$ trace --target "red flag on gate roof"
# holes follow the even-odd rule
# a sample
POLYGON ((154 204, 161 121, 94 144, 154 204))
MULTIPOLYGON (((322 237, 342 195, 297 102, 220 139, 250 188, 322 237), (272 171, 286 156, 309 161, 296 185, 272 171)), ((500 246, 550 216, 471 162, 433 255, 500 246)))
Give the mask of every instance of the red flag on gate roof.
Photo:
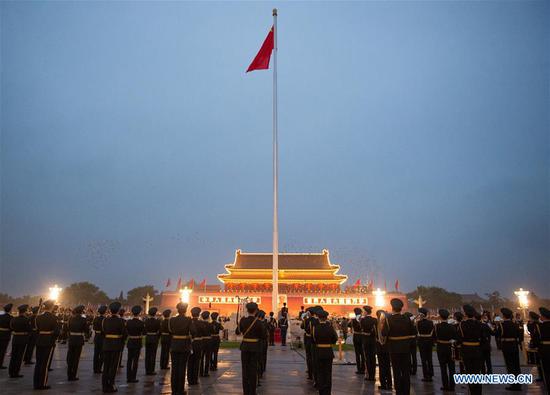
POLYGON ((256 56, 251 63, 248 68, 246 72, 257 70, 268 69, 272 52, 274 48, 274 31, 273 26, 269 32, 260 49, 256 56))
POLYGON ((384 280, 384 290, 387 291, 387 280, 384 280))
POLYGON ((206 288, 206 279, 203 279, 203 280, 199 285, 200 288, 206 288))
POLYGON ((354 283, 353 287, 359 287, 361 286, 361 282, 360 278, 354 283))
POLYGON ((180 275, 177 283, 176 290, 177 291, 179 291, 182 287, 182 280, 180 275))
POLYGON ((395 283, 395 287, 396 291, 399 291, 399 280, 397 279, 395 283))
POLYGON ((169 277, 166 282, 165 288, 169 288, 171 284, 171 280, 169 277))
POLYGON ((188 284, 188 287, 191 289, 195 288, 194 287, 194 279, 191 279, 188 284))

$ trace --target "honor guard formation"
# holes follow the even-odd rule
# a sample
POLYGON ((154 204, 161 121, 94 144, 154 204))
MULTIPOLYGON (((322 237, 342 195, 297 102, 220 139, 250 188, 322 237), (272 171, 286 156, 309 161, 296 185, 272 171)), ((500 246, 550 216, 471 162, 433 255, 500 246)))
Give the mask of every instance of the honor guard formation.
MULTIPOLYGON (((378 368, 379 390, 406 394, 411 392, 411 376, 416 374, 418 350, 423 383, 432 383, 435 375, 440 374, 442 386, 432 390, 436 392, 455 391, 454 373, 493 374, 491 358, 491 340, 493 336, 498 350, 502 353, 507 373, 516 376, 520 374, 520 356, 524 351, 529 365, 536 366, 537 380, 543 381, 547 392, 550 378, 550 311, 542 306, 538 313, 531 311, 526 326, 519 315, 507 308, 500 308, 500 315, 494 317, 488 312, 479 313, 470 304, 451 315, 447 309, 440 309, 437 316, 431 316, 427 309, 419 307, 417 316, 403 310, 403 302, 399 299, 391 299, 391 311, 379 310, 373 313, 372 307, 354 308, 354 319, 330 317, 322 306, 302 307, 297 323, 303 332, 306 378, 320 395, 332 394, 332 373, 335 345, 344 342, 350 332, 355 356, 355 374, 364 376, 364 380, 375 382, 378 368), (439 363, 439 372, 434 371, 433 350, 439 363), (524 340, 524 325, 529 336, 529 342, 524 340)), ((170 370, 171 394, 178 395, 186 394, 186 384, 192 386, 218 369, 218 354, 221 342, 220 335, 224 328, 217 312, 202 311, 198 306, 188 310, 188 304, 178 302, 174 314, 168 309, 159 314, 154 306, 144 313, 141 306, 133 306, 128 317, 120 303, 115 302, 92 311, 81 304, 71 310, 58 308, 53 301, 48 300, 30 309, 28 305, 17 306, 17 314, 12 315, 12 304, 6 304, 0 317, 0 369, 8 369, 9 378, 22 378, 21 366, 34 364, 33 387, 37 390, 49 390, 48 378, 54 349, 58 343, 67 344, 66 359, 67 381, 79 381, 79 363, 83 347, 89 341, 93 341, 93 374, 100 375, 102 390, 106 393, 116 392, 117 373, 123 367, 122 352, 127 347, 126 383, 137 383, 140 356, 144 347, 144 375, 156 375, 157 353, 160 347, 160 370, 170 370), (10 361, 5 361, 8 347, 11 341, 10 361)), ((291 320, 285 304, 278 315, 261 311, 255 302, 245 304, 246 315, 237 320, 235 333, 240 339, 242 390, 245 395, 256 395, 267 370, 268 349, 275 344, 276 332, 281 334, 281 347, 285 347, 291 320)), ((482 384, 468 384, 470 394, 482 394, 482 384)), ((526 389, 523 384, 510 384, 505 390, 522 391, 526 389)))

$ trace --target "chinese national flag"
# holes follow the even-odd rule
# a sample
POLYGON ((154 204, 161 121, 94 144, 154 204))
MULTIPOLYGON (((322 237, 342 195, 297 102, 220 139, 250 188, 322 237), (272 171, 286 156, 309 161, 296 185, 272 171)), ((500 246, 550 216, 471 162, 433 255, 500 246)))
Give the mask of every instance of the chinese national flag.
POLYGON ((170 287, 171 283, 171 282, 170 278, 168 278, 165 286, 166 288, 170 287))
POLYGON ((355 283, 353 287, 359 287, 361 286, 361 282, 360 277, 355 283))
POLYGON ((203 280, 199 285, 200 288, 206 288, 206 279, 203 279, 203 280))
POLYGON ((274 31, 272 26, 269 32, 259 51, 246 71, 247 73, 251 71, 258 70, 268 69, 271 55, 274 48, 274 31))
POLYGON ((181 276, 180 276, 177 283, 176 290, 179 291, 182 287, 182 281, 181 276))
POLYGON ((399 280, 397 279, 395 283, 395 287, 396 291, 399 291, 399 280))

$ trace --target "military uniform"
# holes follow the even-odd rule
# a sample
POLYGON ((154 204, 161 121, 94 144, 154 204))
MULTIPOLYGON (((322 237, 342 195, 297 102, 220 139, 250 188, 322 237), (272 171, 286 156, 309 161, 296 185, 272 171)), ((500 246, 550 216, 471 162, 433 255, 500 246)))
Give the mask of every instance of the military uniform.
POLYGON ((4 314, 0 316, 0 369, 8 369, 4 365, 4 360, 8 345, 11 339, 11 333, 10 322, 13 317, 10 313, 13 305, 11 303, 4 306, 4 314))
POLYGON ((211 316, 212 320, 211 327, 211 344, 212 352, 210 370, 215 371, 217 370, 218 362, 218 355, 221 341, 220 336, 220 331, 223 331, 224 329, 223 325, 218 321, 218 313, 212 313, 211 316))
POLYGON ((332 387, 332 366, 334 355, 332 347, 337 342, 338 338, 337 334, 330 322, 325 321, 329 313, 323 311, 319 313, 321 320, 315 327, 312 332, 312 339, 314 346, 316 349, 316 359, 318 376, 317 387, 320 395, 330 395, 332 387))
POLYGON ((47 385, 48 375, 48 371, 52 356, 56 340, 60 333, 60 329, 58 321, 55 315, 50 310, 53 306, 53 302, 47 300, 44 304, 45 312, 37 316, 35 324, 37 332, 36 349, 36 362, 34 372, 33 383, 34 389, 46 389, 51 388, 47 385))
POLYGON ((432 377, 434 376, 433 361, 432 353, 433 345, 433 340, 434 322, 426 318, 428 312, 425 308, 420 308, 419 311, 422 316, 416 324, 417 332, 417 340, 421 361, 423 376, 423 381, 432 381, 432 377))
POLYGON ((286 340, 288 328, 288 321, 287 314, 284 310, 282 313, 282 317, 280 318, 278 322, 278 326, 280 329, 281 340, 281 344, 282 346, 286 346, 286 340))
POLYGON ((383 390, 392 390, 392 381, 391 366, 389 348, 385 338, 382 335, 378 328, 380 328, 380 315, 385 313, 380 309, 377 313, 378 318, 377 323, 375 327, 376 335, 376 353, 378 358, 379 372, 379 376, 380 384, 379 388, 383 390))
POLYGON ((493 374, 491 352, 491 338, 495 333, 493 329, 485 322, 481 321, 481 316, 477 314, 476 318, 481 322, 482 326, 482 339, 481 343, 482 365, 482 374, 493 374))
POLYGON ((109 307, 112 315, 104 319, 102 323, 102 334, 104 335, 102 348, 103 354, 103 361, 102 384, 103 392, 116 392, 115 379, 119 364, 120 359, 120 355, 123 351, 124 345, 124 339, 126 332, 124 320, 117 315, 120 308, 120 303, 114 302, 109 307))
POLYGON ((146 334, 145 343, 145 367, 146 375, 154 375, 155 373, 156 356, 159 343, 160 335, 160 321, 154 317, 158 309, 154 307, 149 309, 149 317, 144 320, 146 334))
POLYGON ((440 368, 443 386, 441 390, 453 391, 455 386, 454 379, 453 379, 455 372, 455 363, 452 354, 452 342, 457 340, 456 328, 445 320, 447 320, 449 316, 449 312, 447 310, 441 309, 439 313, 443 321, 435 325, 434 330, 434 339, 436 343, 436 350, 440 368))
POLYGON ((356 374, 365 374, 365 366, 364 333, 361 327, 361 309, 357 308, 354 311, 357 318, 351 320, 349 325, 352 329, 353 337, 353 344, 355 353, 356 367, 356 374))
POLYGON ((78 380, 77 375, 80 358, 85 339, 85 335, 88 330, 88 322, 86 318, 81 315, 84 311, 84 306, 79 306, 74 309, 72 317, 68 318, 67 323, 68 348, 67 357, 67 371, 68 381, 73 381, 78 380))
POLYGON ((105 317, 104 315, 107 310, 107 306, 100 306, 98 309, 98 313, 99 315, 94 318, 92 326, 93 327, 94 335, 93 371, 93 372, 97 374, 102 373, 103 361, 103 356, 102 351, 104 336, 102 332, 102 324, 105 317))
MULTIPOLYGON (((458 340, 461 345, 461 349, 462 357, 466 374, 481 374, 482 366, 481 344, 483 335, 482 333, 483 329, 481 323, 473 318, 475 314, 475 310, 472 306, 466 305, 463 308, 468 318, 459 323, 458 330, 458 340)), ((481 384, 469 384, 470 394, 481 394, 482 388, 481 384)))
POLYGON ((207 311, 203 311, 201 314, 202 321, 200 321, 200 326, 201 334, 200 334, 202 345, 201 347, 202 349, 200 364, 199 369, 199 373, 201 377, 209 377, 209 372, 211 360, 211 325, 209 321, 210 313, 207 311))
POLYGON ((19 315, 11 319, 10 326, 13 335, 12 342, 12 348, 9 366, 9 376, 12 378, 24 377, 20 373, 20 371, 26 347, 28 342, 30 330, 30 323, 25 314, 28 308, 28 305, 23 305, 18 307, 19 315))
POLYGON ((361 319, 361 329, 364 338, 363 342, 365 361, 366 380, 371 381, 375 381, 376 365, 376 328, 377 322, 376 318, 370 316, 372 309, 370 306, 365 306, 364 309, 367 315, 361 319))
POLYGON ((160 328, 161 334, 160 342, 161 346, 160 363, 160 369, 164 370, 169 369, 170 351, 170 344, 171 336, 168 330, 168 323, 170 318, 171 310, 164 310, 163 313, 163 318, 161 322, 160 328))
MULTIPOLYGON (((307 379, 312 380, 313 378, 313 374, 312 359, 311 346, 312 342, 311 338, 311 334, 312 322, 311 324, 312 316, 308 316, 303 318, 300 326, 304 331, 304 337, 303 339, 306 356, 307 379)), ((310 307, 306 311, 310 314, 310 307)))
MULTIPOLYGON (((258 376, 258 366, 261 353, 260 344, 260 340, 267 340, 267 334, 265 326, 258 322, 258 318, 251 315, 241 318, 236 331, 237 335, 243 334, 242 341, 240 347, 241 353, 242 379, 243 391, 244 395, 256 395, 256 391, 258 376)), ((246 307, 249 314, 253 314, 257 307, 257 303, 248 303, 246 307)))
POLYGON ((24 364, 27 365, 33 364, 32 360, 36 343, 37 333, 35 327, 35 321, 37 316, 38 310, 38 306, 32 307, 32 313, 29 318, 29 322, 30 328, 28 341, 24 356, 24 364))
POLYGON ((277 320, 273 317, 275 313, 271 312, 270 312, 268 320, 268 331, 269 339, 268 343, 270 347, 275 345, 274 341, 275 331, 277 327, 277 320))
MULTIPOLYGON (((519 350, 519 345, 523 340, 523 331, 521 330, 516 322, 512 321, 513 313, 510 309, 502 308, 501 311, 505 320, 498 323, 496 330, 501 340, 501 348, 505 362, 507 373, 512 374, 516 376, 521 374, 519 350)), ((506 388, 507 390, 521 391, 521 384, 514 384, 506 388)))
POLYGON ((192 317, 190 325, 190 329, 192 353, 189 358, 187 376, 188 374, 188 381, 189 385, 194 385, 198 384, 199 373, 202 350, 202 324, 198 317, 199 317, 201 309, 198 307, 193 307, 191 310, 192 317))
POLYGON ((547 392, 550 388, 550 310, 541 307, 539 310, 543 318, 543 322, 537 323, 535 325, 533 342, 538 351, 538 356, 540 363, 544 382, 547 392))
POLYGON ((171 387, 173 395, 181 395, 185 394, 185 381, 187 364, 191 350, 191 335, 190 331, 191 325, 191 318, 184 316, 187 309, 187 304, 180 303, 177 307, 178 311, 178 316, 174 317, 168 319, 168 330, 171 335, 170 349, 172 365, 171 368, 171 387))

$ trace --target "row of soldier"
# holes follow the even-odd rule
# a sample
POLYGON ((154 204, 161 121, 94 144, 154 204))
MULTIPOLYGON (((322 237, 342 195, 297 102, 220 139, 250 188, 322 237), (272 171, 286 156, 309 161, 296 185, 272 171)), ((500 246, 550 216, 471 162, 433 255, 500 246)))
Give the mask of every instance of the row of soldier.
POLYGON ((52 301, 46 301, 38 308, 33 308, 31 316, 27 314, 28 305, 18 306, 19 315, 15 316, 10 315, 12 304, 4 305, 4 314, 0 315, 0 368, 5 369, 3 363, 8 345, 12 337, 12 350, 9 365, 9 375, 13 378, 23 377, 20 373, 22 363, 31 364, 33 349, 36 348, 36 362, 34 372, 33 385, 35 389, 50 389, 47 381, 56 342, 62 335, 63 321, 65 321, 68 344, 67 357, 67 377, 69 381, 78 381, 78 366, 83 345, 92 325, 94 333, 94 346, 93 369, 95 374, 102 374, 102 392, 116 392, 115 379, 117 372, 122 365, 122 354, 125 344, 128 350, 128 356, 126 370, 128 384, 137 382, 138 363, 143 343, 145 343, 145 375, 155 375, 156 356, 159 343, 161 347, 160 369, 168 369, 171 358, 171 382, 173 394, 183 394, 186 377, 189 385, 197 384, 199 376, 208 377, 210 370, 217 370, 220 333, 223 329, 216 312, 211 314, 197 307, 191 308, 191 317, 186 317, 187 305, 181 303, 177 305, 178 315, 172 318, 170 310, 164 310, 162 321, 156 318, 157 308, 149 309, 147 318, 141 319, 142 306, 134 306, 131 310, 133 318, 128 320, 122 319, 125 313, 118 301, 98 308, 97 315, 92 321, 84 314, 84 306, 78 306, 72 310, 72 315, 64 320, 54 313, 55 306, 52 301))

